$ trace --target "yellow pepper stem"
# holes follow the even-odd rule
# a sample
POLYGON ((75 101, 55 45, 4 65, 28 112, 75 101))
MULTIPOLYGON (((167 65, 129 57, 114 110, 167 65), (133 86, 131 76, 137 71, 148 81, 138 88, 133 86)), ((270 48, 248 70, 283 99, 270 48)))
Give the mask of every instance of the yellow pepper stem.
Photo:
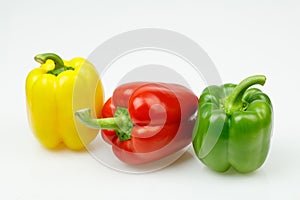
POLYGON ((36 61, 41 64, 44 64, 48 59, 53 60, 55 64, 55 68, 52 70, 47 72, 48 74, 52 74, 56 76, 57 76, 62 72, 68 70, 74 70, 74 68, 65 66, 63 60, 57 55, 53 53, 45 53, 43 54, 39 54, 34 57, 35 61, 36 61))

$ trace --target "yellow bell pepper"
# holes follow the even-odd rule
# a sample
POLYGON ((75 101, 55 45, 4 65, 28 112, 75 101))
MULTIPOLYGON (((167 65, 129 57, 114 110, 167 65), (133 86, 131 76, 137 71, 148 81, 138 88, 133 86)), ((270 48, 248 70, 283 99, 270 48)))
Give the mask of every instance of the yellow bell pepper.
POLYGON ((28 120, 32 131, 41 144, 52 149, 58 147, 62 142, 67 147, 74 150, 78 150, 83 148, 97 136, 98 131, 86 127, 74 119, 74 112, 79 109, 89 107, 93 108, 92 115, 100 117, 104 99, 103 89, 102 84, 97 72, 92 64, 83 58, 75 58, 69 61, 65 61, 55 54, 49 53, 36 55, 35 60, 41 64, 41 66, 32 70, 28 75, 26 81, 26 93, 28 120))

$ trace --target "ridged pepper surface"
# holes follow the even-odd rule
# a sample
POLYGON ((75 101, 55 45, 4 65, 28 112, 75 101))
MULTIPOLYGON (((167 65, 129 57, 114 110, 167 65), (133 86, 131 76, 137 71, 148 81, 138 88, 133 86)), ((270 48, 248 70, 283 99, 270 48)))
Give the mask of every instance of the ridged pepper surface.
POLYGON ((98 132, 92 129, 86 127, 74 120, 74 109, 77 109, 88 106, 92 108, 92 114, 100 118, 103 101, 103 91, 101 82, 96 70, 90 62, 82 58, 75 58, 69 61, 63 61, 58 55, 51 53, 36 55, 35 60, 41 64, 41 66, 32 70, 28 75, 26 81, 26 94, 28 117, 30 126, 34 134, 41 144, 48 148, 52 149, 58 147, 62 143, 69 148, 75 150, 82 149, 87 144, 95 138, 98 132))
POLYGON ((273 116, 273 111, 271 102, 268 96, 260 90, 256 88, 248 88, 256 84, 264 85, 266 78, 262 75, 255 75, 247 78, 237 85, 233 84, 227 84, 220 86, 210 86, 206 88, 200 96, 197 121, 194 130, 193 141, 193 145, 195 152, 198 157, 205 165, 214 170, 220 172, 225 172, 232 166, 237 172, 245 173, 253 171, 260 167, 264 162, 267 156, 269 149, 271 137, 273 116))
POLYGON ((89 110, 81 110, 76 113, 78 119, 88 126, 98 129, 102 129, 102 137, 107 143, 111 144, 114 154, 122 161, 129 164, 142 164, 157 160, 178 151, 191 143, 193 127, 195 122, 195 114, 197 110, 197 105, 198 99, 190 90, 183 86, 176 84, 141 82, 134 82, 121 85, 115 89, 112 97, 108 99, 103 108, 102 115, 103 119, 94 119, 90 117, 89 110))

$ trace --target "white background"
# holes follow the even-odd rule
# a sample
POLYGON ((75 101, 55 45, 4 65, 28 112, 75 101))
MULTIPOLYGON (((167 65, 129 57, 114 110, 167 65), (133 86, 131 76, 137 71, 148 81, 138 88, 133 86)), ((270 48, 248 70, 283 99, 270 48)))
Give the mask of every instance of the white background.
POLYGON ((0 178, 0 199, 122 199, 270 199, 300 199, 300 171, 299 96, 300 32, 300 1, 259 0, 249 1, 228 0, 224 1, 194 1, 190 0, 147 1, 143 0, 129 1, 99 1, 95 0, 75 1, 32 1, 1 0, 0 15, 1 101, 0 178), (263 89, 273 101, 275 117, 272 143, 269 155, 264 165, 256 172, 246 175, 240 175, 233 172, 219 174, 211 171, 194 158, 192 149, 170 166, 154 173, 135 175, 117 172, 101 165, 87 152, 75 152, 68 150, 50 151, 42 147, 32 135, 27 122, 25 102, 25 80, 29 71, 37 66, 32 57, 40 52, 55 52, 68 60, 77 56, 86 57, 100 44, 115 35, 138 28, 160 28, 172 30, 183 34, 195 41, 206 51, 216 65, 223 82, 237 82, 249 75, 264 74, 268 77, 263 89))

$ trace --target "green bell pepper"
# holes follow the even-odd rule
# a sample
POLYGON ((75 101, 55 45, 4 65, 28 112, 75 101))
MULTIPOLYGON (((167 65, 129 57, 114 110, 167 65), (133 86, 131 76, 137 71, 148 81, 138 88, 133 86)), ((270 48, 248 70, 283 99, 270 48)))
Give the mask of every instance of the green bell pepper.
POLYGON ((205 88, 199 99, 197 120, 193 133, 193 147, 197 156, 205 165, 214 170, 220 172, 225 172, 231 167, 241 173, 247 173, 255 170, 263 164, 268 154, 272 129, 273 113, 272 105, 269 97, 260 90, 256 88, 248 88, 256 84, 265 85, 266 77, 262 75, 255 75, 245 79, 237 85, 233 84, 225 84, 221 86, 209 86, 205 88))

